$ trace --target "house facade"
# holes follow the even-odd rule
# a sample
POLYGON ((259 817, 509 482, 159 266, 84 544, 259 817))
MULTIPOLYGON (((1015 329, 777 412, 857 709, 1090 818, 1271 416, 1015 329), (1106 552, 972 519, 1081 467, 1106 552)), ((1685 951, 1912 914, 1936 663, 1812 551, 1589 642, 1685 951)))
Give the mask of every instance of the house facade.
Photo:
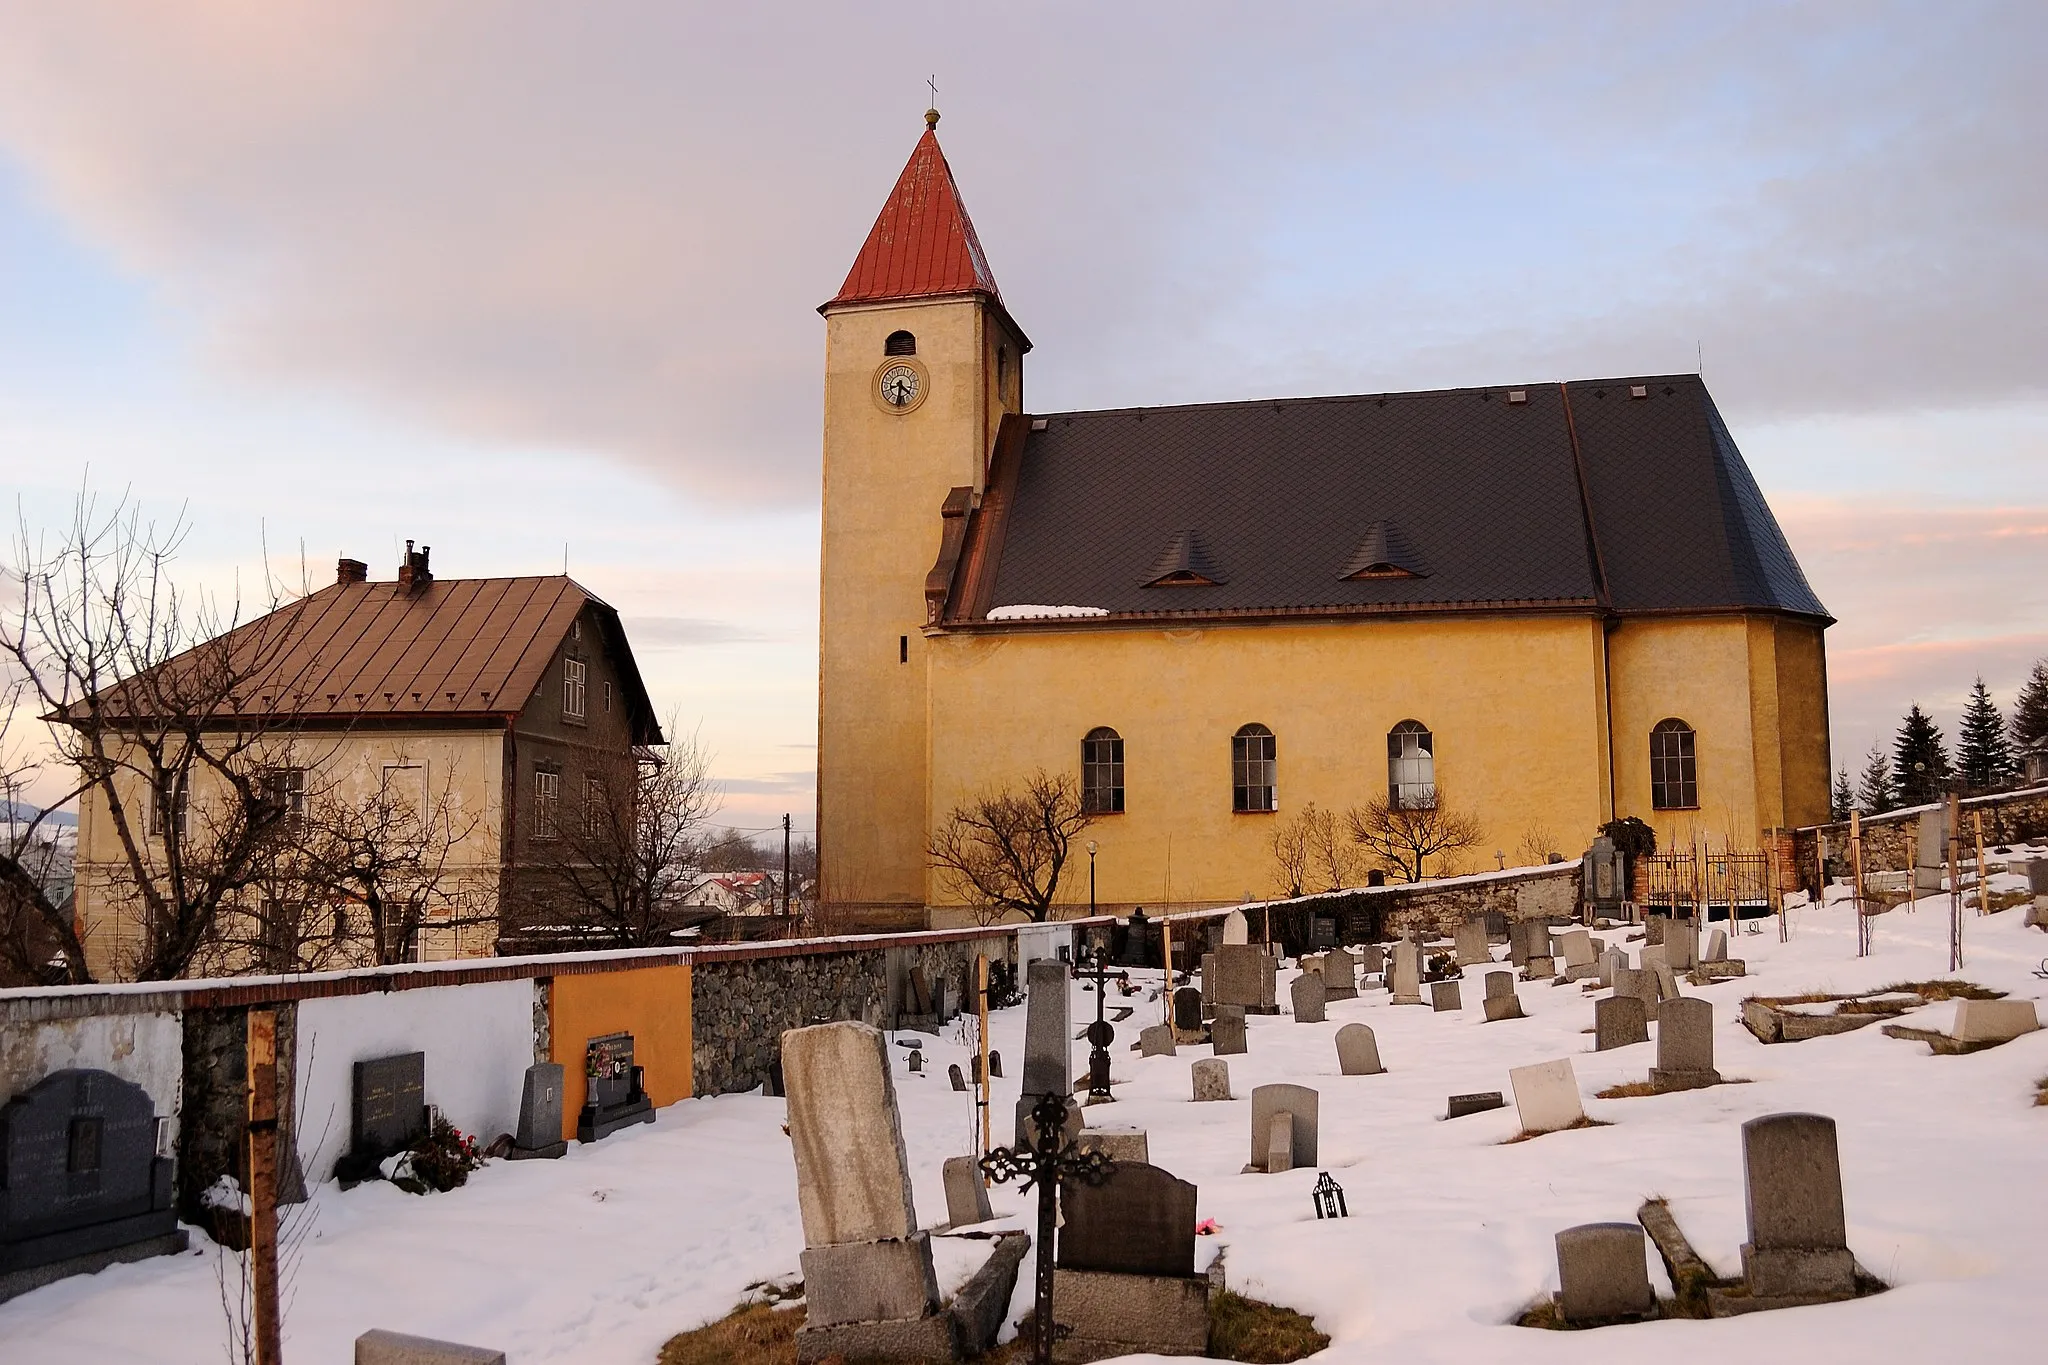
MULTIPOLYGON (((958 916, 958 896, 931 868, 927 850, 952 809, 1039 770, 1072 776, 1094 818, 1096 896, 1102 905, 1220 903, 1275 890, 1274 831, 1310 803, 1341 814, 1374 800, 1452 805, 1481 829, 1467 871, 1528 846, 1577 853, 1605 820, 1640 815, 1666 840, 1752 845, 1762 829, 1825 819, 1829 769, 1824 632, 1829 623, 1699 376, 1671 375, 1084 412, 1033 412, 1023 398, 1024 335, 1003 300, 937 139, 934 113, 838 294, 821 308, 826 336, 818 818, 822 904, 845 924, 907 924, 958 916)), ((1067 877, 1062 898, 1086 905, 1086 869, 1067 877)))

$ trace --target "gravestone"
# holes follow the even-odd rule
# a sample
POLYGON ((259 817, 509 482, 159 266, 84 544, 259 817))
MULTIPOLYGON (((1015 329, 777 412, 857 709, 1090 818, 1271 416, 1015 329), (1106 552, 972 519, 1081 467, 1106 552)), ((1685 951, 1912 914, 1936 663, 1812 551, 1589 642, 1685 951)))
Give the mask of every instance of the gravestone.
POLYGON ((1663 942, 1648 944, 1638 954, 1639 968, 1644 971, 1652 971, 1655 965, 1668 963, 1668 944, 1663 942))
POLYGON ((956 1092, 966 1092, 969 1088, 969 1083, 966 1075, 958 1064, 949 1064, 948 1073, 952 1089, 956 1092))
POLYGON ((1142 1162, 1118 1160, 1112 1175, 1099 1187, 1077 1182, 1062 1185, 1062 1222, 1057 1241, 1057 1267, 1137 1275, 1192 1275, 1194 1268, 1197 1187, 1163 1169, 1142 1162))
POLYGON ((69 1275, 93 1272, 112 1264, 185 1251, 188 1242, 173 1207, 173 1161, 160 1142, 160 1127, 151 1099, 140 1086, 98 1069, 68 1068, 54 1072, 0 1106, 0 1302, 69 1275))
POLYGON ((2030 1000, 1983 1000, 1961 999, 1957 1001, 1951 1035, 1960 1042, 2004 1042, 2040 1028, 2036 1003, 2030 1000))
POLYGON ((1067 1094, 1070 1080, 1070 1034, 1068 968, 1056 959, 1031 961, 1028 968, 1028 982, 1024 1072, 1021 1084, 1025 1095, 1067 1094))
POLYGON ((1719 1083, 1721 1079, 1713 1066, 1713 1011, 1710 1001, 1697 998, 1678 998, 1659 1005, 1658 1065, 1650 1070, 1652 1088, 1660 1093, 1707 1087, 1719 1083))
POLYGON ((1374 1075, 1384 1073, 1373 1030, 1361 1023, 1347 1023, 1338 1030, 1335 1039, 1341 1075, 1374 1075))
POLYGON ((1210 1023, 1210 1038, 1213 1056, 1242 1055, 1248 1052, 1246 1020, 1240 1015, 1226 1015, 1219 1012, 1218 1017, 1210 1023))
POLYGON ((1544 1133, 1570 1128, 1585 1117, 1572 1065, 1568 1057, 1511 1069, 1509 1075, 1523 1132, 1544 1133))
POLYGON ((1845 1218, 1835 1121, 1816 1114, 1786 1113, 1755 1118, 1742 1125, 1749 1238, 1740 1251, 1751 1297, 1765 1299, 1845 1298, 1855 1293, 1854 1260, 1846 1244, 1845 1218))
POLYGON ((986 1187, 981 1176, 976 1158, 972 1156, 955 1156, 944 1159, 942 1170, 948 1213, 947 1220, 950 1227, 956 1229, 990 1221, 993 1216, 986 1187))
POLYGON ((1461 1010, 1461 982, 1453 979, 1434 982, 1431 986, 1431 1004, 1434 1012, 1456 1012, 1461 1010))
POLYGON ((2027 860, 2026 869, 2030 894, 2038 898, 2048 895, 2048 858, 2035 858, 2027 860))
POLYGON ((1214 994, 1215 972, 1215 950, 1213 949, 1203 954, 1200 960, 1200 996, 1204 1020, 1213 1016, 1216 1003, 1214 994))
POLYGON ((1173 1025, 1180 1041, 1195 1042, 1200 1041, 1204 1023, 1202 992, 1194 986, 1176 988, 1172 996, 1173 1010, 1173 1025))
POLYGON ((1913 873, 1913 890, 1916 896, 1941 891, 1944 887, 1946 867, 1947 821, 1946 802, 1922 813, 1917 820, 1916 849, 1913 873))
POLYGON ((1339 940, 1337 919, 1332 916, 1310 915, 1310 947, 1321 949, 1335 946, 1339 940))
POLYGON ((1728 938, 1725 930, 1715 929, 1710 936, 1708 948, 1704 961, 1712 964, 1728 961, 1728 938))
POLYGON ((1578 1226, 1556 1234, 1560 1287, 1557 1302, 1559 1314, 1567 1323, 1578 1325, 1641 1317, 1655 1311, 1655 1298, 1648 1275, 1644 1229, 1638 1223, 1605 1223, 1578 1226))
POLYGON ((1268 1173, 1283 1173, 1294 1168, 1292 1158, 1294 1118, 1291 1112, 1283 1111, 1270 1116, 1266 1136, 1264 1170, 1268 1173))
POLYGON ((1650 1041, 1643 1002, 1637 996, 1617 996, 1595 1000, 1595 1051, 1603 1051, 1650 1041))
POLYGON ((354 1365, 506 1365, 507 1355, 504 1351, 471 1346, 372 1328, 355 1339, 353 1357, 354 1365))
POLYGON ((1234 1005, 1253 1013, 1274 1014, 1278 1012, 1276 984, 1276 958, 1260 945, 1226 945, 1215 953, 1215 985, 1212 995, 1217 1006, 1234 1005))
POLYGON ((1651 969, 1657 995, 1660 1002, 1660 1019, 1661 1017, 1661 1003, 1681 998, 1681 994, 1673 967, 1659 962, 1651 969))
POLYGON ((586 1046, 586 1101, 578 1117, 577 1139, 585 1143, 595 1142, 626 1126, 656 1121, 651 1100, 645 1093, 643 1069, 634 1064, 634 1039, 630 1033, 620 1032, 590 1039, 586 1046))
POLYGON ((1674 972, 1691 970, 1694 966, 1695 931, 1691 919, 1675 921, 1663 945, 1665 962, 1674 972))
POLYGON ((1002 1062, 1000 1052, 992 1049, 989 1053, 988 1067, 990 1077, 996 1079, 1003 1078, 1002 1062))
POLYGON ((1560 936, 1563 958, 1564 974, 1567 980, 1579 980, 1598 975, 1598 965, 1594 944, 1590 934, 1583 930, 1576 930, 1560 936))
POLYGON ((563 1137, 565 1070, 560 1064, 551 1062, 529 1065, 524 1074, 518 1127, 508 1159, 555 1159, 566 1154, 567 1144, 563 1137))
POLYGON ((1326 1000, 1356 998, 1358 993, 1356 982, 1356 961, 1348 950, 1342 947, 1333 947, 1325 955, 1321 973, 1326 1000))
POLYGON ((1360 948, 1359 970, 1366 976, 1381 976, 1386 971, 1386 951, 1384 945, 1377 943, 1369 943, 1360 948))
POLYGON ((1628 965, 1628 958, 1626 953, 1619 950, 1611 949, 1600 954, 1598 979, 1601 987, 1611 989, 1614 985, 1614 975, 1617 969, 1628 965))
POLYGON ((1624 858, 1610 837, 1602 835, 1596 837, 1582 861, 1583 898, 1593 909, 1594 916, 1613 919, 1621 915, 1623 903, 1628 899, 1624 858))
POLYGON ((923 1054, 921 1049, 914 1048, 909 1052, 906 1062, 908 1071, 915 1074, 923 1071, 923 1054))
POLYGON ((1550 980, 1557 975, 1555 959, 1547 955, 1530 955, 1525 959, 1523 979, 1530 981, 1550 980))
POLYGON ((1119 1165, 1126 1163, 1149 1163, 1149 1139, 1146 1130, 1133 1128, 1088 1128, 1084 1127, 1075 1139, 1076 1148, 1082 1152, 1098 1151, 1119 1165))
POLYGON ((1212 1057, 1195 1061, 1191 1068, 1193 1102, 1202 1102, 1231 1099, 1228 1064, 1219 1058, 1212 1057))
POLYGON ((1483 921, 1470 918, 1457 926, 1454 937, 1456 960, 1460 967, 1491 963, 1491 951, 1483 921))
POLYGON ((1505 1099, 1501 1092, 1479 1092, 1448 1097, 1446 1119, 1453 1119, 1477 1113, 1505 1108, 1505 1099))
POLYGON ((1249 945, 1248 920, 1242 911, 1233 909, 1223 917, 1222 945, 1240 946, 1249 945))
POLYGON ((1515 988, 1515 978, 1512 971, 1493 971, 1485 974, 1484 985, 1485 990, 1484 1007, 1485 1019, 1490 1022, 1524 1017, 1515 988))
POLYGON ((1391 1003, 1397 1005, 1418 1005, 1423 1004, 1420 993, 1420 949, 1413 941, 1404 939, 1395 945, 1390 983, 1391 1003))
POLYGON ((1657 983, 1653 972, 1646 969, 1637 969, 1620 966, 1614 972, 1613 994, 1618 997, 1626 996, 1638 999, 1642 1003, 1645 1020, 1653 1020, 1657 1017, 1658 995, 1657 983))
POLYGON ((354 1062, 352 1069, 352 1124, 349 1150, 336 1163, 334 1174, 345 1189, 375 1176, 380 1162, 415 1145, 429 1130, 424 1087, 425 1052, 414 1052, 354 1062))
POLYGON ((815 1361, 835 1352, 852 1358, 874 1354, 876 1332, 893 1342, 916 1341, 937 1358, 952 1358, 953 1328, 939 1313, 939 1298, 928 1236, 918 1228, 886 1042, 879 1030, 853 1021, 790 1030, 782 1035, 789 1136, 794 1157, 805 1246, 799 1261, 806 1289, 806 1325, 799 1331, 798 1358, 815 1361))
POLYGON ((1313 1167, 1318 1161, 1319 1093, 1311 1088, 1293 1084, 1276 1083, 1255 1087, 1251 1095, 1252 1167, 1265 1170, 1274 1116, 1284 1113, 1292 1116, 1290 1139, 1290 1164, 1292 1168, 1313 1167))
POLYGON ((1301 972, 1290 985, 1290 999, 1295 1018, 1298 1023, 1322 1023, 1325 1018, 1325 996, 1322 978, 1313 972, 1301 972))
POLYGON ((1671 919, 1669 913, 1649 913, 1644 919, 1645 935, 1645 952, 1651 947, 1660 946, 1664 944, 1671 919))
POLYGON ((1176 1055, 1176 1046, 1172 1026, 1161 1024, 1146 1027, 1140 1030, 1138 1042, 1141 1057, 1166 1056, 1176 1055))

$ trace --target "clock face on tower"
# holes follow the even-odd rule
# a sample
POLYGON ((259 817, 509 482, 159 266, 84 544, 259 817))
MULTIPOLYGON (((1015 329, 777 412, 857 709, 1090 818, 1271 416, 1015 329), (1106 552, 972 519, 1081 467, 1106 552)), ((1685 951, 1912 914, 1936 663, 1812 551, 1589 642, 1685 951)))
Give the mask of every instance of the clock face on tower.
POLYGON ((911 361, 899 359, 885 364, 877 374, 876 396, 884 408, 892 412, 906 413, 918 406, 925 395, 927 382, 923 367, 911 361))

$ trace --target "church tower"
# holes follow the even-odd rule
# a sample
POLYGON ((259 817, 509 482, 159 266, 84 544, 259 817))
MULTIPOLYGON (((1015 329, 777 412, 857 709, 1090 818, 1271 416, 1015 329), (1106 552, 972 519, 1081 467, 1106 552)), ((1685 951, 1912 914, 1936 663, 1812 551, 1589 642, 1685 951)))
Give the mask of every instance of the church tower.
POLYGON ((946 511, 957 517, 980 498, 1001 418, 1022 411, 1022 357, 1031 344, 1007 313, 937 137, 934 111, 837 295, 819 309, 826 321, 818 780, 819 895, 836 928, 921 926, 928 898, 925 848, 930 831, 926 579, 939 556, 946 511))

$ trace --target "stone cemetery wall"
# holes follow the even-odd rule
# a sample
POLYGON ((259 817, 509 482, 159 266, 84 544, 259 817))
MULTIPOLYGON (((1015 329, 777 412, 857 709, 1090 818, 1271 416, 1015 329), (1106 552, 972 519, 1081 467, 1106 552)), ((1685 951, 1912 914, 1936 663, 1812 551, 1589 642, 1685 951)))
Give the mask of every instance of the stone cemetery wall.
POLYGON ((1341 940, 1347 943, 1383 941, 1410 931, 1449 937, 1463 921, 1494 911, 1512 920, 1574 915, 1580 901, 1581 869, 1579 863, 1560 863, 1540 867, 1481 873, 1422 883, 1340 891, 1286 901, 1244 906, 1254 939, 1259 937, 1263 917, 1270 912, 1273 936, 1291 956, 1310 950, 1313 920, 1319 917, 1336 917, 1341 940))
POLYGON ((831 956, 752 959, 698 965, 693 973, 693 1077, 697 1094, 731 1093, 757 1088, 770 1078, 770 1067, 779 1059, 780 1037, 785 1030, 838 1020, 854 1020, 878 1027, 884 1027, 888 986, 884 951, 831 956))
MULTIPOLYGON (((1982 812, 1987 852, 1996 845, 2048 839, 2048 785, 1962 800, 1965 858, 1974 858, 1973 812, 1982 812)), ((1871 817, 1861 821, 1865 871, 1902 871, 1912 867, 1919 816, 1934 807, 1916 807, 1871 817)), ((1825 836, 1830 859, 1847 859, 1849 825, 1845 822, 1806 827, 1791 831, 1801 886, 1810 884, 1816 864, 1819 840, 1825 836)))

